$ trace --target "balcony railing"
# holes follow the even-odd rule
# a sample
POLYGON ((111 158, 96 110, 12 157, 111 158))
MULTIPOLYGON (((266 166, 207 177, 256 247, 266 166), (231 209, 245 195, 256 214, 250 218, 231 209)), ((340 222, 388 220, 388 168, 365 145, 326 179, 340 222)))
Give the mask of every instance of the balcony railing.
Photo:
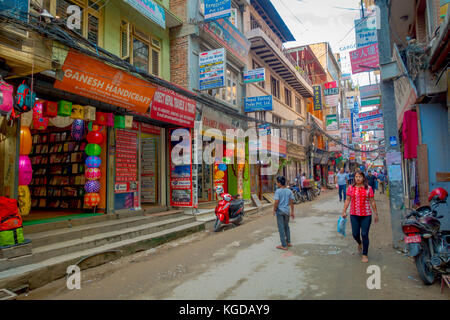
POLYGON ((272 41, 278 48, 282 53, 284 56, 291 64, 296 70, 303 79, 311 86, 312 86, 312 82, 306 71, 304 70, 299 66, 297 64, 294 58, 288 53, 287 49, 283 48, 282 44, 281 44, 279 39, 274 37, 273 35, 273 31, 268 27, 264 24, 251 17, 250 24, 250 28, 251 30, 255 29, 259 29, 263 31, 272 41))

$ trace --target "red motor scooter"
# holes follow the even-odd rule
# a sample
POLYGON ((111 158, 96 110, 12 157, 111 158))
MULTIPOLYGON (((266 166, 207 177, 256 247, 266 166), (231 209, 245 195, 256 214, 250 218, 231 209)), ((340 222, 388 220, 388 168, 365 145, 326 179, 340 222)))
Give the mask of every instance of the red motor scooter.
POLYGON ((216 219, 214 225, 214 231, 217 232, 222 228, 230 225, 237 226, 242 222, 244 214, 244 200, 240 199, 236 196, 234 197, 227 193, 225 193, 223 187, 219 186, 215 188, 218 197, 222 198, 216 206, 215 211, 216 219))

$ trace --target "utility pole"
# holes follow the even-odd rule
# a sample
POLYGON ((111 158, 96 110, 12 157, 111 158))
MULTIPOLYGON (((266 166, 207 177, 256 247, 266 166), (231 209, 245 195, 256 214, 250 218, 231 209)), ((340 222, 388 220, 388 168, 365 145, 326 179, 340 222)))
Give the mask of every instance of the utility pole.
POLYGON ((399 248, 402 235, 401 223, 403 215, 403 195, 404 195, 401 171, 401 153, 398 135, 395 101, 395 95, 393 77, 383 74, 383 70, 388 64, 392 63, 388 9, 387 0, 376 0, 375 3, 379 9, 380 27, 377 31, 379 54, 379 61, 381 73, 381 79, 380 83, 383 117, 384 123, 385 145, 389 184, 389 192, 390 210, 393 240, 393 248, 399 248))

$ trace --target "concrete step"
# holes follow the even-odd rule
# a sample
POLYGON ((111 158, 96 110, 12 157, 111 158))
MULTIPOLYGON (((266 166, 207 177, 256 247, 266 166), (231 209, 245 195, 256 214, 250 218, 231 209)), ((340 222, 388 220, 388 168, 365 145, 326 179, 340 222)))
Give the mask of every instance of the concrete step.
MULTIPOLYGON (((26 238, 32 240, 32 244, 33 248, 37 248, 41 246, 53 244, 98 234, 108 232, 119 230, 144 224, 159 221, 167 218, 167 216, 154 216, 140 215, 138 216, 133 216, 121 219, 117 217, 113 219, 95 223, 85 224, 69 228, 62 228, 46 231, 28 234, 25 232, 26 238)), ((184 216, 180 213, 176 212, 169 216, 173 218, 184 216)))
MULTIPOLYGON (((206 222, 210 222, 215 220, 215 211, 213 210, 209 210, 207 211, 201 212, 195 215, 197 221, 206 222)), ((270 206, 272 206, 273 205, 269 203, 265 203, 259 208, 257 207, 245 206, 244 211, 245 215, 251 215, 256 213, 270 206)))
POLYGON ((15 268, 6 270, 0 272, 0 288, 5 288, 12 291, 18 288, 28 287, 31 290, 42 286, 50 282, 63 277, 67 275, 67 266, 78 264, 81 270, 96 266, 136 252, 146 250, 157 246, 161 244, 192 233, 204 230, 204 223, 198 222, 191 222, 186 224, 175 226, 171 228, 114 242, 108 242, 95 247, 74 252, 70 252, 35 263, 19 266, 15 268))
MULTIPOLYGON (((117 242, 157 232, 190 223, 195 222, 195 218, 182 215, 175 217, 170 217, 163 220, 125 228, 113 231, 99 233, 60 242, 54 242, 50 244, 37 247, 33 247, 32 254, 12 259, 0 259, 0 271, 18 267, 29 264, 33 264, 45 260, 61 255, 69 254, 72 252, 80 251, 97 247, 110 243, 117 242)), ((101 228, 108 228, 107 224, 101 228)), ((57 237, 62 236, 58 233, 57 237)))

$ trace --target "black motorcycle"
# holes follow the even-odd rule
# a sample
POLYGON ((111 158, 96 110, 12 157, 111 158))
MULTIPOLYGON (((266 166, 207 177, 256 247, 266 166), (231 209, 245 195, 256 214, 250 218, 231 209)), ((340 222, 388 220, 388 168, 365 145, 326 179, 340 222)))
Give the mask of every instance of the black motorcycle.
POLYGON ((440 230, 441 222, 438 220, 444 217, 443 215, 437 216, 437 208, 443 205, 447 205, 446 199, 442 200, 437 197, 433 197, 430 202, 430 206, 424 206, 410 212, 406 217, 402 224, 402 230, 405 235, 404 242, 408 244, 409 256, 415 257, 415 263, 420 277, 426 285, 430 285, 434 283, 437 275, 450 273, 450 231, 444 231, 440 230))
POLYGON ((289 187, 289 189, 293 192, 294 198, 294 204, 298 204, 298 203, 302 202, 301 192, 300 189, 295 185, 297 184, 291 184, 289 187))

